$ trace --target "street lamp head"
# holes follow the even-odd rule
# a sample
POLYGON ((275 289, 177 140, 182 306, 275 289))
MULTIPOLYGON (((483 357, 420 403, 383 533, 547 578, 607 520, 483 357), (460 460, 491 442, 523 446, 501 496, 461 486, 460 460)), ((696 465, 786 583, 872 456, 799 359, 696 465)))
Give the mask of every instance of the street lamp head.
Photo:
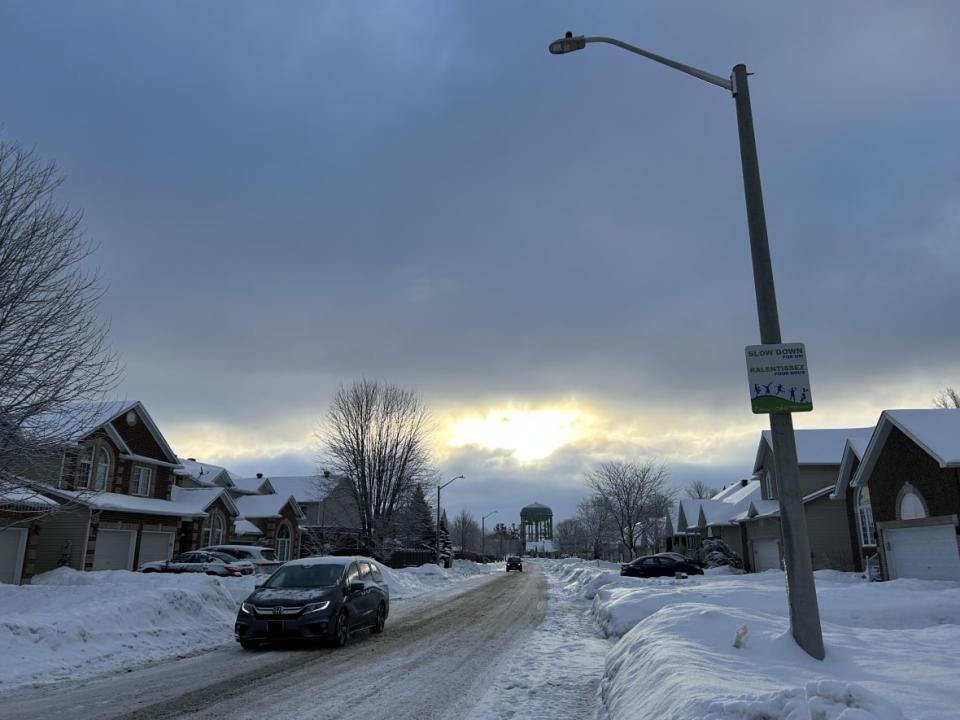
POLYGON ((568 31, 563 38, 556 40, 549 45, 549 53, 556 55, 560 55, 582 49, 586 46, 586 41, 585 36, 573 36, 572 32, 568 31))

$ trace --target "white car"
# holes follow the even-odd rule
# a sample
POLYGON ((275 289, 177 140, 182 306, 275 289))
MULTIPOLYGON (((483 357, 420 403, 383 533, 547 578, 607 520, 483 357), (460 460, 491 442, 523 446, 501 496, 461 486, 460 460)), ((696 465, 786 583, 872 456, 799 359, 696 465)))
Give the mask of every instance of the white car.
POLYGON ((284 563, 277 559, 274 550, 270 548, 250 545, 217 545, 201 548, 200 551, 210 551, 227 554, 239 560, 247 561, 253 564, 257 573, 270 575, 284 563))
POLYGON ((157 572, 170 573, 202 573, 227 577, 236 577, 253 574, 256 567, 250 562, 239 560, 224 553, 204 551, 191 551, 179 555, 170 560, 148 562, 140 567, 140 572, 149 573, 157 572))

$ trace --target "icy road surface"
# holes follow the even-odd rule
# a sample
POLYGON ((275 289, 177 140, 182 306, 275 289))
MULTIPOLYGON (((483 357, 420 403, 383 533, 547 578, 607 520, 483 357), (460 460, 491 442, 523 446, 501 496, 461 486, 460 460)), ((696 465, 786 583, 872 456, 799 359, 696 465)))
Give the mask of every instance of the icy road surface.
POLYGON ((516 645, 533 632, 544 619, 547 602, 546 578, 533 566, 528 573, 500 573, 472 584, 462 594, 397 601, 392 607, 385 634, 377 637, 360 631, 344 649, 314 648, 249 652, 233 647, 72 685, 63 684, 4 696, 4 720, 36 719, 149 718, 249 718, 320 719, 352 716, 372 720, 422 719, 458 716, 480 699, 516 645))

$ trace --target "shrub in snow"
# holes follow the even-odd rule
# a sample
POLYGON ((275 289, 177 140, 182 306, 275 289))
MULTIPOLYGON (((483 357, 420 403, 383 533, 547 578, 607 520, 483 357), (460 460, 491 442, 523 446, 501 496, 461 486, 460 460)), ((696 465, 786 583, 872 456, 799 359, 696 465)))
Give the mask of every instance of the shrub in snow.
POLYGON ((734 551, 722 540, 718 538, 712 538, 704 541, 702 549, 708 568, 728 566, 738 569, 743 569, 744 565, 743 561, 739 554, 734 551))

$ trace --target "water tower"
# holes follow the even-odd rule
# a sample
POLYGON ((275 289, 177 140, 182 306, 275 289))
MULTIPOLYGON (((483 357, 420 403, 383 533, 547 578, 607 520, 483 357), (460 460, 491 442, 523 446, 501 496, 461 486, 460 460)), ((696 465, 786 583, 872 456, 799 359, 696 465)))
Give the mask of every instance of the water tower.
POLYGON ((553 550, 552 533, 552 510, 539 502, 535 502, 521 509, 521 541, 525 554, 540 556, 552 554, 553 550))

